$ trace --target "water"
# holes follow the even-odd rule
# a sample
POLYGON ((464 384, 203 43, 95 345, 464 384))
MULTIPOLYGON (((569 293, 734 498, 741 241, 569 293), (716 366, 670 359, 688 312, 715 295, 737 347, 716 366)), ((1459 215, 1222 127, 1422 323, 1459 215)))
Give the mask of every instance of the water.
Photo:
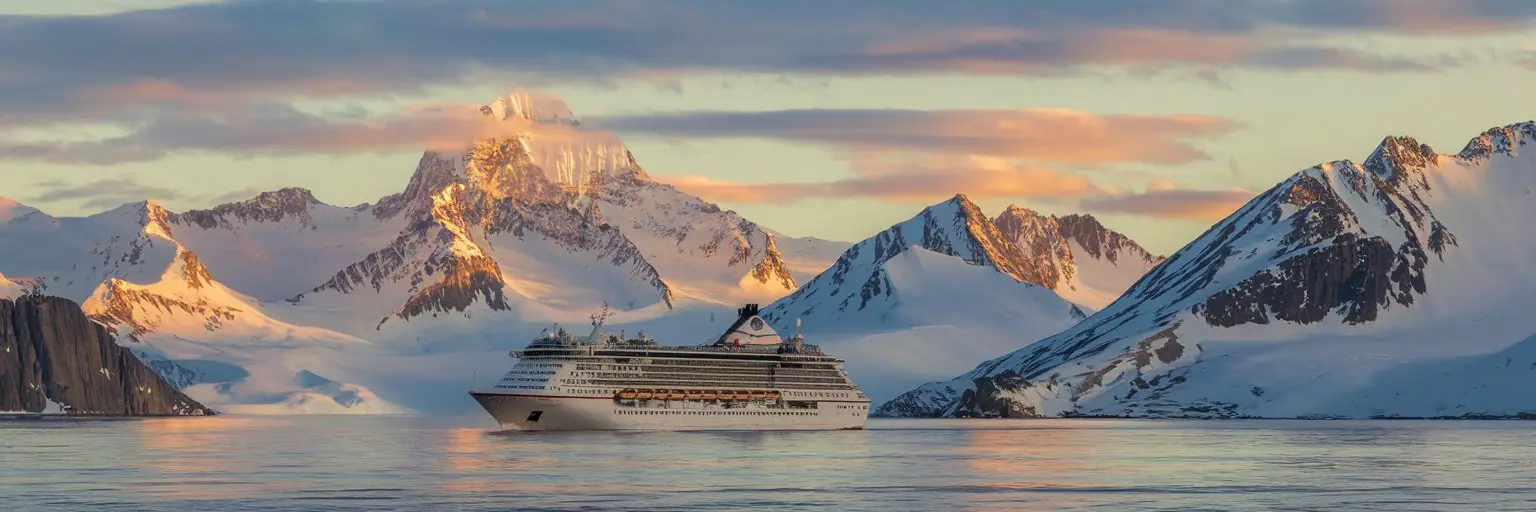
POLYGON ((607 433, 498 433, 478 419, 310 416, 276 417, 220 417, 191 419, 0 421, 0 510, 668 510, 1014 511, 1019 510, 1536 510, 1536 422, 1310 421, 1147 421, 1073 420, 871 421, 869 430, 824 432, 607 433))

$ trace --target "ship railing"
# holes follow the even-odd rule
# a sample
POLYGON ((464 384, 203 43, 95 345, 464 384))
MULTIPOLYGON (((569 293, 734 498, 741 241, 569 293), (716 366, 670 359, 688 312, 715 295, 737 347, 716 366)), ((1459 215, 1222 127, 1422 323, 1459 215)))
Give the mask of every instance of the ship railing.
POLYGON ((786 354, 825 355, 818 345, 804 345, 801 350, 797 351, 792 350, 782 345, 744 345, 739 347, 734 346, 699 345, 695 346, 663 347, 664 348, 683 349, 693 351, 731 353, 751 353, 774 354, 781 353, 786 354))
POLYGON ((597 347, 623 349, 665 349, 723 353, 799 354, 803 355, 826 356, 818 345, 803 345, 798 351, 786 345, 730 346, 707 345, 687 346, 664 346, 650 340, 627 340, 619 342, 607 342, 600 344, 592 344, 573 339, 541 338, 533 341, 525 347, 529 349, 544 348, 568 348, 597 347))

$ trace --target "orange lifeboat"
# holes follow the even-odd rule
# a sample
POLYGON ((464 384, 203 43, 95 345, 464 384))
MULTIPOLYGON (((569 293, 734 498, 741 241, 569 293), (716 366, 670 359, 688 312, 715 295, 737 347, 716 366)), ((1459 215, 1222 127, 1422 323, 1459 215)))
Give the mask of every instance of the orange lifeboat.
POLYGON ((718 398, 718 393, 714 390, 703 390, 699 392, 699 398, 702 400, 713 400, 718 398))
POLYGON ((765 391, 759 390, 754 390, 750 392, 750 399, 757 400, 766 398, 767 395, 765 391))
POLYGON ((649 399, 654 397, 652 390, 646 389, 638 389, 635 394, 635 398, 640 399, 649 399))
POLYGON ((734 398, 737 400, 747 400, 751 398, 751 394, 750 391, 742 390, 738 390, 734 392, 734 398))
POLYGON ((768 390, 765 396, 767 399, 774 400, 781 398, 781 393, 777 390, 768 390))
POLYGON ((635 389, 629 388, 621 390, 618 394, 618 398, 623 399, 632 399, 636 398, 637 393, 635 389))

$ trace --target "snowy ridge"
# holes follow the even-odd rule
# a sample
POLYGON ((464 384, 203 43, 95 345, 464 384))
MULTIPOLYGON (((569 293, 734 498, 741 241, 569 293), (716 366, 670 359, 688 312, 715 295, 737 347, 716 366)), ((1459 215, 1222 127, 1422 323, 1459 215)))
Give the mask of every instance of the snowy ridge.
POLYGON ((763 316, 781 332, 796 332, 798 318, 807 336, 847 361, 847 367, 870 396, 889 397, 933 375, 950 375, 969 366, 975 358, 1001 354, 1011 347, 1017 334, 1041 336, 1064 329, 1086 316, 1084 311, 1045 287, 1023 280, 1040 275, 1020 248, 1008 242, 978 207, 961 194, 848 248, 832 266, 790 295, 764 308, 763 316))
POLYGON ((955 379, 927 384, 881 406, 877 413, 892 416, 1105 416, 1420 417, 1517 416, 1536 412, 1536 400, 1508 384, 1536 367, 1529 346, 1536 324, 1523 310, 1535 283, 1522 256, 1536 248, 1536 236, 1501 220, 1536 215, 1529 191, 1536 182, 1536 152, 1521 151, 1536 138, 1536 124, 1523 123, 1489 130, 1456 155, 1442 155, 1407 137, 1389 137, 1363 162, 1336 161, 1301 171, 1258 197, 1157 266, 1114 303, 1078 325, 979 366, 955 379))

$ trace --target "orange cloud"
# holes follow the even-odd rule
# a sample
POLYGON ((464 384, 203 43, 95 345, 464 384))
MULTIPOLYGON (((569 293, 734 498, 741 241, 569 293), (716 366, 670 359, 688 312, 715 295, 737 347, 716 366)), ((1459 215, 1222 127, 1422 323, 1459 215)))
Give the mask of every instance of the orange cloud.
POLYGON ((223 86, 216 88, 193 88, 174 81, 152 77, 141 77, 125 82, 84 88, 77 93, 77 101, 117 104, 152 103, 194 105, 206 105, 229 104, 256 98, 290 95, 301 96, 340 96, 367 92, 370 88, 345 77, 337 76, 317 76, 300 80, 269 84, 251 84, 247 86, 223 86))
MULTIPOLYGON (((449 151, 462 149, 468 142, 481 138, 511 136, 529 131, 534 122, 520 118, 501 120, 484 115, 477 105, 425 105, 408 108, 391 116, 367 118, 316 115, 283 105, 271 105, 234 114, 208 116, 194 115, 160 118, 127 135, 95 140, 67 140, 10 142, 0 139, 0 158, 43 161, 65 164, 106 164, 154 160, 171 153, 200 151, 244 155, 310 154, 430 150, 449 151)), ((617 142, 613 135, 559 124, 545 124, 538 127, 541 141, 579 140, 597 143, 617 142)), ((175 93, 176 87, 148 82, 134 90, 144 99, 175 93)))
POLYGON ((1154 181, 1141 193, 1118 193, 1086 198, 1081 203, 1082 208, 1098 212, 1132 214, 1188 220, 1215 221, 1227 217, 1255 197, 1256 193, 1248 190, 1216 190, 1182 189, 1167 181, 1154 181))
POLYGON ((941 167, 939 160, 911 163, 903 167, 875 169, 862 164, 855 164, 855 177, 835 181, 790 183, 776 182, 743 183, 698 176, 654 176, 659 180, 706 199, 730 203, 757 204, 788 204, 811 198, 864 198, 903 203, 926 203, 952 196, 958 191, 974 198, 1042 199, 1073 203, 1093 212, 1123 213, 1184 220, 1216 220, 1226 217, 1254 197, 1255 193, 1244 190, 1205 190, 1180 188, 1168 181, 1154 181, 1142 192, 1133 192, 1097 184, 1085 177, 1040 166, 1016 165, 994 159, 973 159, 952 162, 949 167, 941 167))
POLYGON ((751 112, 701 111, 597 118, 589 120, 590 124, 623 134, 638 134, 674 138, 762 138, 817 145, 847 151, 895 151, 926 154, 973 155, 1002 158, 1025 158, 1040 162, 1087 164, 1126 162, 1173 164, 1209 159, 1209 155, 1192 145, 1191 140, 1211 138, 1235 130, 1240 123, 1221 117, 1194 115, 1159 116, 1120 114, 1099 114, 1067 109, 927 110, 870 109, 806 109, 751 112))
POLYGON ((952 196, 960 190, 975 198, 1071 198, 1106 192, 1086 177, 1036 165, 1022 165, 996 158, 971 157, 967 158, 938 158, 878 165, 872 160, 856 162, 853 167, 855 176, 834 181, 789 183, 781 182, 741 183, 699 176, 654 176, 658 180, 704 198, 726 202, 757 204, 787 204, 810 198, 870 198, 892 202, 923 203, 952 196))

